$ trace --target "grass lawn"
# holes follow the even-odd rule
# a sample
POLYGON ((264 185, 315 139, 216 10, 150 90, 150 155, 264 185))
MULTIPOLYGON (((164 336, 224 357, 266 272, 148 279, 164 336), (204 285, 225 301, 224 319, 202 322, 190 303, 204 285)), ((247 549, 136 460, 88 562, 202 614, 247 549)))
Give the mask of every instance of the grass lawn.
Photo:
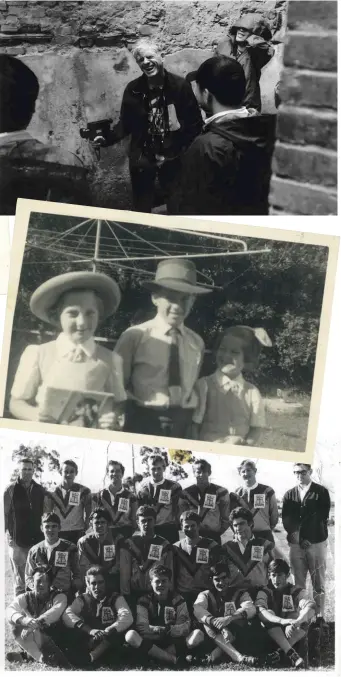
MULTIPOLYGON (((310 403, 310 398, 306 395, 299 395, 296 399, 302 406, 296 409, 295 408, 281 411, 276 411, 266 405, 266 419, 267 427, 262 436, 261 446, 265 448, 279 449, 291 451, 305 452, 310 403)), ((270 402, 276 406, 276 399, 271 398, 270 402)))
MULTIPOLYGON (((327 564, 326 601, 326 605, 325 618, 329 625, 330 630, 328 643, 323 646, 321 650, 321 668, 330 670, 334 669, 335 658, 334 635, 335 601, 334 568, 334 555, 335 529, 332 518, 330 530, 327 564)), ((44 666, 31 662, 22 664, 10 663, 5 659, 5 667, 7 670, 34 671, 57 671, 61 669, 44 666)), ((150 659, 146 659, 146 663, 138 665, 134 662, 128 663, 128 660, 123 666, 115 666, 115 670, 119 669, 126 670, 169 670, 171 669, 153 663, 150 659)), ((12 576, 8 557, 6 552, 5 589, 5 603, 7 607, 12 598, 12 576)), ((281 523, 275 531, 275 536, 276 544, 286 558, 288 558, 288 546, 284 530, 283 530, 281 523)), ((17 650, 17 646, 13 640, 7 623, 6 622, 5 635, 5 652, 17 650)), ((229 663, 222 663, 217 666, 206 668, 212 670, 219 671, 233 668, 233 670, 245 670, 245 668, 229 663)), ((311 594, 310 578, 308 588, 311 594)), ((198 668, 191 667, 190 671, 197 670, 198 668)), ((102 672, 105 668, 99 668, 102 672)), ((320 668, 312 668, 312 670, 316 670, 320 668)), ((199 669, 205 669, 204 666, 199 669)))

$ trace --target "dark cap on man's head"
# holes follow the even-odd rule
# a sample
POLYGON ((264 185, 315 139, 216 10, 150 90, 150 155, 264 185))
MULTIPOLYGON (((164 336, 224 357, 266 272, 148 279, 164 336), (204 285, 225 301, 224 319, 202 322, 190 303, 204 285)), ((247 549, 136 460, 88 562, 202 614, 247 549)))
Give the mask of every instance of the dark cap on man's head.
POLYGON ((241 105, 245 92, 246 81, 243 68, 235 59, 222 55, 217 55, 209 58, 201 64, 197 70, 189 73, 185 78, 190 82, 195 81, 201 90, 207 89, 222 105, 237 106, 241 105))

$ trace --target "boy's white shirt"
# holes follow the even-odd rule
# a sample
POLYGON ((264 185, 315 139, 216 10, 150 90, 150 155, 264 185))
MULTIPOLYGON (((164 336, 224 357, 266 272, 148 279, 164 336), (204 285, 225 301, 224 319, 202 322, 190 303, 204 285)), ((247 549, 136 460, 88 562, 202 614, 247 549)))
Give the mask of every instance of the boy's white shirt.
POLYGON ((45 538, 44 542, 44 546, 45 546, 47 551, 48 559, 50 559, 52 552, 60 543, 61 542, 59 538, 56 542, 57 543, 52 544, 52 545, 47 542, 45 538))
MULTIPOLYGON (((184 323, 177 327, 179 334, 179 352, 183 382, 182 389, 183 407, 194 408, 197 404, 197 395, 194 387, 202 356, 203 344, 201 337, 187 327, 184 323), (193 387, 189 389, 188 384, 193 382, 193 387)), ((145 337, 160 339, 163 344, 171 344, 171 337, 169 332, 172 328, 158 313, 152 319, 129 328, 120 337, 113 353, 114 370, 119 374, 124 383, 124 369, 120 352, 120 344, 130 332, 139 329, 143 334, 138 348, 142 351, 145 337)), ((128 398, 134 400, 143 406, 168 406, 170 398, 168 388, 158 389, 154 386, 151 378, 148 382, 147 374, 143 380, 146 396, 142 397, 140 393, 133 392, 134 388, 126 391, 128 398)), ((155 360, 165 365, 163 361, 157 360, 157 343, 155 349, 155 360)))

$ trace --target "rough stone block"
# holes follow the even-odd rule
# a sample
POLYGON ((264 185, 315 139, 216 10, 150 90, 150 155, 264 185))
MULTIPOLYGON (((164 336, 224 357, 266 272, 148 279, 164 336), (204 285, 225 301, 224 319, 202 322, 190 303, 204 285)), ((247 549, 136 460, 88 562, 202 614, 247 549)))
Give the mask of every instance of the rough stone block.
POLYGON ((7 47, 6 49, 6 53, 10 55, 15 56, 24 55, 26 50, 25 49, 23 46, 20 46, 16 47, 7 47))
POLYGON ((288 10, 288 20, 287 24, 289 30, 304 30, 308 31, 315 30, 325 30, 332 29, 337 30, 337 1, 333 1, 325 0, 321 2, 314 0, 296 1, 290 0, 288 10))
POLYGON ((294 69, 285 69, 282 73, 280 89, 280 94, 281 98, 284 103, 315 107, 330 108, 337 109, 337 75, 333 73, 325 73, 302 71, 294 69))
POLYGON ((270 193, 269 200, 272 208, 282 210, 289 214, 322 215, 333 215, 337 214, 337 194, 332 190, 285 179, 279 177, 273 176, 271 182, 270 193))
POLYGON ((1 24, 0 29, 2 33, 11 35, 12 34, 16 34, 19 32, 20 28, 20 24, 11 25, 7 23, 5 24, 1 24))
POLYGON ((333 150, 337 150, 337 117, 336 113, 330 112, 325 112, 309 109, 303 109, 296 107, 280 106, 277 125, 277 138, 282 141, 297 144, 309 144, 329 148, 333 150))
POLYGON ((300 181, 321 185, 328 187, 335 187, 337 184, 337 156, 336 152, 311 146, 294 146, 277 142, 273 160, 273 171, 277 175, 300 181))
POLYGON ((154 32, 152 27, 148 25, 142 25, 141 27, 140 25, 139 31, 140 35, 144 37, 147 36, 151 36, 153 33, 154 32))
POLYGON ((41 31, 41 27, 40 24, 22 23, 20 26, 20 32, 22 33, 26 33, 30 32, 34 33, 38 33, 41 31))
POLYGON ((284 54, 284 65, 314 70, 337 71, 337 34, 322 35, 294 32, 296 33, 289 33, 284 54))

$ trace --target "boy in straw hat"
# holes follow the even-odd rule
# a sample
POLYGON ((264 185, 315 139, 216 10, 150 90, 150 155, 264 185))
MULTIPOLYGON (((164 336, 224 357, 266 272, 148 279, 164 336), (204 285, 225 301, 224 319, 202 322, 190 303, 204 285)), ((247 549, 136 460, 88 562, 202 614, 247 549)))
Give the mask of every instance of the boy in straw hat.
MULTIPOLYGON (((38 287, 30 299, 30 309, 36 317, 60 330, 57 339, 40 345, 29 345, 22 354, 12 388, 9 408, 11 413, 15 418, 35 421, 58 422, 40 413, 45 400, 47 387, 84 392, 91 391, 111 393, 119 404, 125 400, 125 393, 119 379, 114 370, 110 350, 95 344, 94 335, 98 325, 114 314, 120 302, 121 294, 116 282, 104 274, 85 271, 67 273, 51 278, 38 287)), ((117 411, 107 413, 98 419, 98 427, 113 429, 117 424, 117 411)))
POLYGON ((128 328, 121 336, 115 348, 114 354, 123 371, 123 378, 130 402, 127 411, 127 420, 126 429, 130 432, 186 438, 190 436, 189 429, 191 425, 193 412, 197 404, 197 397, 194 388, 198 378, 204 351, 204 342, 195 332, 184 325, 185 321, 191 310, 197 296, 209 293, 210 289, 197 283, 197 275, 195 265, 187 259, 170 258, 159 262, 154 281, 147 281, 142 284, 151 292, 152 302, 156 309, 156 314, 154 318, 141 324, 128 328))
POLYGON ((264 329, 254 329, 244 326, 235 326, 223 331, 218 339, 216 351, 216 372, 199 380, 198 386, 200 397, 200 403, 194 416, 194 432, 198 439, 233 444, 258 445, 262 430, 265 426, 265 418, 264 405, 259 390, 251 383, 245 380, 242 373, 244 369, 250 369, 256 365, 263 346, 270 347, 272 342, 264 329))

